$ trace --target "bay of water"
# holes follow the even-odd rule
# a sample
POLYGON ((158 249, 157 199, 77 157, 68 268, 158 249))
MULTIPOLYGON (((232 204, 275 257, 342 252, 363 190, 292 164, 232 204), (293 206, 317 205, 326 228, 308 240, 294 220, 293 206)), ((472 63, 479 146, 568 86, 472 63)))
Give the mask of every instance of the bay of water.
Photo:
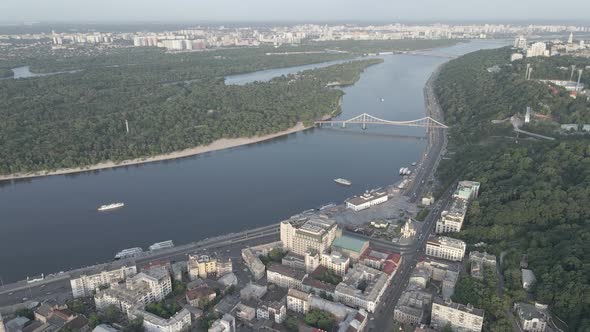
MULTIPOLYGON (((5 282, 17 280, 40 273, 49 273, 111 260, 118 250, 137 246, 146 247, 155 242, 169 240, 179 244, 278 222, 298 212, 330 202, 340 203, 346 198, 372 188, 381 187, 399 180, 398 170, 419 159, 426 145, 424 128, 374 126, 364 130, 352 127, 345 129, 313 129, 266 142, 175 160, 101 171, 0 183, 0 276, 5 282), (125 202, 125 208, 104 213, 95 211, 99 205, 117 201, 125 202), (352 187, 342 187, 332 181, 339 176, 353 181, 352 187)), ((408 120, 424 117, 423 86, 433 70, 448 59, 435 56, 388 55, 383 57, 386 62, 368 68, 355 85, 344 89, 341 118, 346 119, 365 112, 387 120, 408 120)), ((504 46, 504 41, 478 41, 435 50, 432 53, 462 54, 480 49, 504 46)), ((310 68, 310 67, 271 70, 227 78, 228 83, 240 84, 310 68)))

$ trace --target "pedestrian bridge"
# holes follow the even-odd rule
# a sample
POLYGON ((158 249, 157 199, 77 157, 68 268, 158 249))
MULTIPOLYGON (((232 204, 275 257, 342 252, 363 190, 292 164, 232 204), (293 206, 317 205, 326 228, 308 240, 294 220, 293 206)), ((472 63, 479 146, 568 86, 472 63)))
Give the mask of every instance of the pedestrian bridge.
POLYGON ((389 125, 398 126, 417 127, 434 128, 447 129, 449 127, 438 121, 437 121, 430 117, 424 117, 419 119, 403 121, 394 121, 381 119, 366 113, 362 114, 347 120, 326 120, 316 121, 315 124, 319 126, 326 124, 334 125, 334 124, 342 126, 344 128, 350 124, 357 124, 361 125, 363 129, 366 129, 367 125, 389 125))

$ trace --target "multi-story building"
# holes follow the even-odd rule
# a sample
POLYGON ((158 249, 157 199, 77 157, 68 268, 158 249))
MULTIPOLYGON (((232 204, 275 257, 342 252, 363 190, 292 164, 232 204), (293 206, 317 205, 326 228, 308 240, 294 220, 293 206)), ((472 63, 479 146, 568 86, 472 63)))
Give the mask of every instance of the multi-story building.
POLYGON ((536 304, 534 305, 526 303, 515 303, 514 308, 519 320, 519 324, 523 331, 532 332, 544 332, 547 327, 547 321, 548 317, 547 312, 547 305, 536 304))
POLYGON ((256 318, 261 319, 270 320, 280 324, 284 322, 287 316, 286 296, 277 296, 281 293, 270 294, 272 293, 267 293, 259 302, 256 309, 256 318))
POLYGON ((306 275, 305 271, 293 268, 279 264, 271 264, 267 269, 267 279, 269 283, 275 284, 283 288, 290 288, 301 289, 303 279, 306 275))
POLYGON ((171 279, 169 273, 165 268, 160 267, 158 268, 153 268, 145 272, 142 272, 127 280, 125 286, 119 285, 97 292, 94 298, 96 307, 99 311, 105 309, 110 305, 114 305, 129 317, 132 317, 134 311, 138 309, 143 309, 147 304, 163 300, 171 291, 171 279))
POLYGON ((187 309, 183 309, 178 312, 168 319, 163 318, 148 312, 144 310, 136 310, 134 313, 135 316, 143 316, 143 327, 146 332, 175 332, 188 331, 191 325, 191 314, 187 309))
POLYGON ((514 47, 519 49, 523 49, 523 50, 527 48, 527 41, 525 37, 521 35, 516 38, 514 43, 514 47))
POLYGON ((361 256, 359 261, 365 265, 382 271, 392 276, 397 271, 397 267, 401 264, 402 260, 402 256, 400 254, 389 252, 384 250, 371 248, 370 247, 365 250, 361 256))
POLYGON ((76 298, 90 296, 101 286, 106 286, 124 281, 128 278, 133 276, 137 273, 137 269, 135 265, 118 265, 114 266, 109 266, 105 267, 101 266, 99 269, 89 273, 85 273, 77 277, 70 280, 73 297, 76 298))
POLYGON ((367 191, 361 195, 350 198, 346 200, 346 207, 355 211, 360 211, 385 202, 388 200, 388 195, 386 191, 378 190, 370 190, 372 191, 367 191))
POLYGON ((437 221, 435 231, 437 233, 441 233, 458 232, 461 230, 466 214, 468 205, 468 201, 463 199, 457 198, 453 198, 450 204, 446 209, 441 212, 441 217, 437 221))
POLYGON ((208 332, 235 332, 236 330, 235 319, 232 315, 228 314, 224 314, 220 319, 216 320, 213 324, 208 330, 208 332))
POLYGON ((328 249, 336 237, 337 229, 337 225, 335 221, 323 215, 314 215, 308 216, 296 215, 288 220, 282 221, 280 226, 281 240, 285 249, 299 255, 304 256, 306 252, 311 251, 322 253, 328 249))
POLYGON ((454 261, 462 261, 465 253, 466 247, 466 243, 463 241, 443 236, 431 236, 427 242, 426 247, 426 255, 438 258, 454 261))
POLYGON ((94 297, 95 305, 98 311, 103 311, 109 306, 113 305, 128 317, 131 317, 136 308, 143 308, 148 304, 153 302, 153 297, 150 293, 149 288, 145 286, 141 288, 130 289, 120 286, 113 286, 113 287, 99 291, 94 297))
POLYGON ((454 332, 479 332, 482 330, 484 317, 484 310, 475 308, 473 306, 454 303, 450 300, 446 301, 440 298, 436 297, 433 301, 431 317, 431 326, 438 330, 450 325, 454 332))
POLYGON ((403 324, 407 324, 416 326, 420 324, 424 316, 426 308, 429 307, 432 302, 432 295, 418 288, 411 286, 402 293, 394 309, 394 320, 403 324))
POLYGON ((459 232, 461 229, 464 222, 469 202, 477 197, 479 192, 480 184, 479 182, 471 181, 460 181, 452 197, 452 200, 448 208, 442 211, 441 218, 437 221, 435 231, 437 233, 459 232))
POLYGON ((531 45, 526 51, 526 57, 531 57, 548 56, 549 54, 549 50, 547 50, 546 43, 542 42, 536 42, 531 45))
POLYGON ((187 264, 187 268, 190 280, 196 280, 197 278, 201 278, 205 279, 213 276, 217 276, 219 277, 232 272, 233 267, 232 262, 230 258, 217 258, 206 255, 189 255, 189 259, 187 264))
POLYGON ((350 259, 341 253, 336 251, 332 251, 332 253, 327 253, 319 254, 315 252, 310 252, 306 253, 305 258, 305 266, 307 272, 312 272, 320 265, 325 267, 336 274, 342 276, 346 274, 347 270, 350 265, 350 259))
POLYGON ((450 299, 454 292, 455 286, 459 277, 460 263, 456 263, 427 258, 417 264, 417 268, 424 268, 428 272, 431 279, 442 283, 442 295, 444 300, 450 299))
POLYGON ((152 302, 162 301, 172 290, 171 278, 169 273, 164 267, 156 267, 158 268, 153 268, 145 272, 140 273, 131 278, 127 279, 126 286, 129 289, 134 289, 143 287, 145 284, 150 289, 150 293, 153 298, 152 302))
POLYGON ((342 282, 336 286, 335 293, 336 300, 349 306, 366 309, 369 312, 374 312, 375 309, 389 283, 391 276, 383 272, 361 264, 356 264, 345 276, 342 282))
POLYGON ((304 314, 308 312, 310 308, 309 305, 309 300, 310 294, 299 290, 293 289, 289 289, 287 297, 287 309, 295 312, 304 314))

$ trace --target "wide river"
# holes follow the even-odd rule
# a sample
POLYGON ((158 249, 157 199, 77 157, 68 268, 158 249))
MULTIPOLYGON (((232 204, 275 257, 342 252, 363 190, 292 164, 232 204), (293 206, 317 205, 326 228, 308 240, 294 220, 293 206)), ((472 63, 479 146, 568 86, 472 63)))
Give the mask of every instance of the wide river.
MULTIPOLYGON (((116 252, 125 248, 140 246, 145 248, 154 242, 172 240, 180 244, 222 234, 274 223, 301 211, 330 202, 340 203, 352 195, 399 180, 398 169, 419 159, 426 145, 425 130, 418 128, 375 126, 363 131, 359 128, 314 129, 265 142, 176 160, 93 172, 0 183, 0 278, 5 282, 19 280, 42 272, 46 274, 111 260, 116 252), (125 208, 105 213, 95 211, 99 205, 116 201, 125 202, 125 208), (342 187, 332 181, 339 176, 353 181, 352 187, 342 187)), ((409 120, 425 116, 423 86, 436 67, 449 59, 440 54, 460 55, 480 49, 500 47, 507 43, 500 41, 477 41, 434 50, 430 55, 384 55, 385 62, 367 69, 355 85, 344 89, 341 118, 349 118, 365 112, 388 120, 409 120)), ((297 67, 289 70, 281 69, 264 71, 228 78, 228 82, 241 84, 301 70, 297 67)))

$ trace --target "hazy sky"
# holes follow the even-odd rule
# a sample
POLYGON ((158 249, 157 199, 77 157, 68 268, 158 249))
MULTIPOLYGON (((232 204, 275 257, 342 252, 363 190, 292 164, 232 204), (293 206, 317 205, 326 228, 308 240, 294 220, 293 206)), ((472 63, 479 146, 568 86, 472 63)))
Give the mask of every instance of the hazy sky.
POLYGON ((0 0, 0 22, 45 21, 182 21, 279 21, 283 20, 298 21, 362 21, 375 20, 384 21, 441 20, 517 20, 522 21, 547 20, 590 21, 590 0, 573 0, 567 1, 545 0, 351 0, 0 0))

